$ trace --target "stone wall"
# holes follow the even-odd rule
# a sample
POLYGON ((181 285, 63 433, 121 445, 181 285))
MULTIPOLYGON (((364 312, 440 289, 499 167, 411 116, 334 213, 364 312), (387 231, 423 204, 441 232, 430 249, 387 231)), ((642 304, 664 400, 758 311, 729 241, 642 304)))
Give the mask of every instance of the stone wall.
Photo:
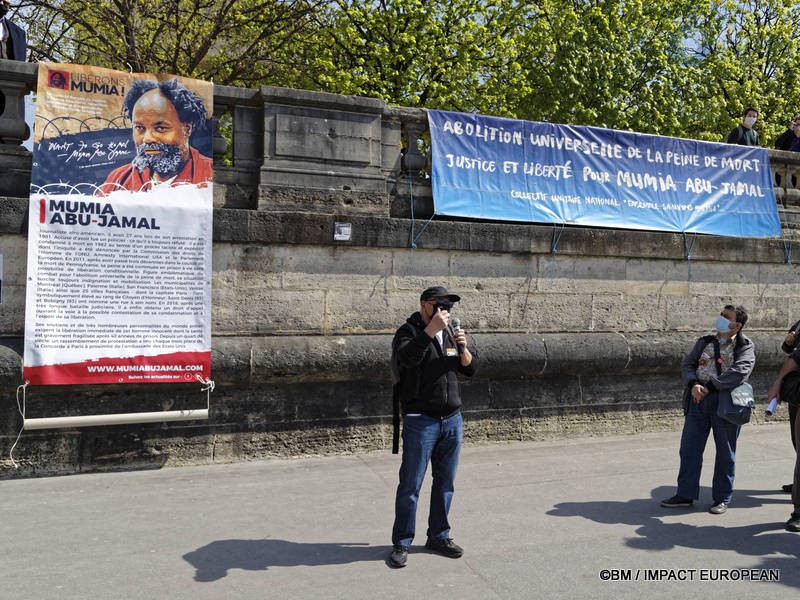
MULTIPOLYGON (((799 282, 792 239, 762 240, 571 227, 431 220, 430 191, 408 151, 400 154, 400 143, 420 134, 420 113, 367 100, 273 88, 242 90, 221 87, 215 94, 217 112, 234 114, 233 159, 216 167, 213 264, 212 375, 217 387, 210 397, 210 420, 23 432, 13 454, 20 467, 14 470, 8 455, 21 427, 14 390, 20 384, 26 273, 26 198, 0 188, 0 250, 4 264, 0 332, 0 477, 245 460, 263 457, 386 449, 390 446, 391 398, 387 360, 393 331, 418 305, 419 292, 439 282, 463 297, 456 311, 482 361, 478 375, 463 384, 467 441, 525 440, 675 428, 681 423, 679 362, 698 334, 708 332, 723 303, 744 304, 751 316, 745 331, 757 342, 758 362, 752 383, 762 397, 782 358, 779 348, 785 329, 798 317, 799 282), (333 241, 334 222, 351 223, 351 241, 333 241), (416 220, 408 219, 413 202, 416 220)), ((28 387, 25 396, 27 417, 205 408, 206 398, 197 385, 28 387)), ((787 233, 793 232, 795 188, 780 188, 781 214, 787 233)), ((774 152, 773 168, 787 180, 797 166, 793 157, 774 152)), ((25 157, 12 143, 4 151, 25 157)))

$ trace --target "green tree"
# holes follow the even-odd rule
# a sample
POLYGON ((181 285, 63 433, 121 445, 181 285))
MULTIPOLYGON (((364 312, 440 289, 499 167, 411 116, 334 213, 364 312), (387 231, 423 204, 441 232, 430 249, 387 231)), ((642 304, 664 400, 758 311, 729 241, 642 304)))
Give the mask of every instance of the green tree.
POLYGON ((29 32, 32 60, 75 62, 140 71, 168 72, 252 88, 268 84, 380 98, 392 104, 485 113, 527 119, 596 126, 718 141, 738 122, 743 107, 754 103, 762 113, 758 128, 767 146, 800 108, 800 46, 794 41, 800 28, 800 6, 791 0, 457 0, 130 0, 20 0, 18 10, 29 32))
POLYGON ((693 116, 697 126, 696 135, 701 138, 718 140, 738 123, 743 109, 750 105, 758 107, 761 116, 757 126, 764 146, 772 146, 775 137, 783 131, 791 118, 800 111, 800 73, 797 68, 800 63, 800 47, 797 43, 797 33, 800 28, 800 6, 792 0, 757 0, 743 1, 717 0, 707 18, 699 27, 696 52, 699 66, 707 80, 705 90, 697 86, 696 91, 702 100, 703 109, 693 116))
POLYGON ((211 80, 217 83, 248 86, 281 79, 287 71, 286 55, 290 45, 303 36, 310 25, 309 16, 315 7, 312 0, 23 0, 19 4, 19 12, 29 33, 32 60, 82 63, 125 70, 165 72, 211 80))
POLYGON ((524 46, 522 63, 537 87, 529 96, 520 98, 517 115, 522 118, 598 126, 677 136, 687 135, 681 105, 687 101, 681 90, 697 76, 687 44, 694 20, 703 12, 703 0, 541 0, 536 20, 519 43, 524 46))
POLYGON ((441 108, 463 111, 477 111, 503 115, 512 113, 514 107, 508 104, 519 92, 528 90, 530 85, 520 64, 515 39, 522 33, 531 10, 529 5, 511 0, 498 0, 488 3, 482 0, 378 0, 371 2, 356 0, 334 0, 317 11, 317 35, 301 51, 302 57, 297 60, 307 65, 307 86, 338 93, 376 97, 399 105, 441 108))

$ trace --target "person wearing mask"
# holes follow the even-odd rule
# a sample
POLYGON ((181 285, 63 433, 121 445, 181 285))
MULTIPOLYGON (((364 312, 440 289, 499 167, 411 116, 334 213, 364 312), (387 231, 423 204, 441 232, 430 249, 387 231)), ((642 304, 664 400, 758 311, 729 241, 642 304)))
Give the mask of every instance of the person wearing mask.
POLYGON ((712 486, 713 503, 708 511, 713 514, 722 514, 726 512, 732 497, 735 469, 736 447, 741 426, 727 421, 717 415, 719 389, 731 390, 747 380, 755 364, 755 348, 753 342, 740 332, 749 317, 742 306, 726 305, 715 321, 716 333, 700 337, 682 362, 683 397, 685 418, 680 446, 680 464, 675 495, 660 502, 661 506, 669 508, 692 507, 694 500, 699 499, 701 470, 704 451, 709 434, 713 430, 716 453, 712 486))
POLYGON ((402 431, 402 457, 395 503, 395 518, 392 531, 392 550, 387 562, 392 568, 406 567, 409 548, 415 536, 417 502, 429 462, 431 466, 432 479, 426 548, 450 558, 461 558, 463 550, 450 536, 449 511, 454 492, 454 483, 463 436, 462 426, 460 386, 456 375, 473 376, 477 362, 469 348, 464 331, 456 326, 450 315, 453 305, 461 299, 458 295, 449 293, 444 286, 434 286, 422 291, 419 307, 396 332, 392 344, 400 369, 399 381, 396 385, 403 416, 402 431))
POLYGON ((787 130, 776 139, 775 145, 775 149, 787 151, 800 151, 800 115, 796 115, 792 120, 787 130))
POLYGON ((725 143, 752 146, 759 146, 759 135, 753 128, 758 118, 758 110, 753 107, 747 107, 742 115, 742 123, 733 129, 725 138, 725 143))

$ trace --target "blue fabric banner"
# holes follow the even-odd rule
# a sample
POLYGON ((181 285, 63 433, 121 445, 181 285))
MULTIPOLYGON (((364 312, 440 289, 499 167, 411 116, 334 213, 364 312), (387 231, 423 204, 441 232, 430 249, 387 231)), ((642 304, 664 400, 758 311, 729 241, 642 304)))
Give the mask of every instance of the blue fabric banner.
POLYGON ((525 121, 481 115, 428 110, 432 149, 432 179, 435 214, 496 220, 571 224, 632 229, 703 233, 739 237, 782 237, 767 153, 765 149, 596 128, 525 121))

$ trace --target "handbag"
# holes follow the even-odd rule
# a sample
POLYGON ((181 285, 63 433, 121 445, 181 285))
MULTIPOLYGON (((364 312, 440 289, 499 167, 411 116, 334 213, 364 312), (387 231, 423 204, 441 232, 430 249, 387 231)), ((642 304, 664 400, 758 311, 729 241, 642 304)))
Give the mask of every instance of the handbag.
POLYGON ((752 386, 749 383, 745 382, 730 390, 718 390, 718 401, 717 416, 731 423, 741 425, 748 423, 751 417, 751 409, 755 407, 755 403, 752 386))
MULTIPOLYGON (((742 425, 748 423, 751 417, 751 409, 755 407, 755 403, 752 386, 748 382, 743 382, 738 386, 730 390, 722 389, 718 390, 718 399, 717 416, 733 424, 742 425)), ((719 342, 715 338, 714 345, 717 372, 718 376, 721 374, 719 342)))

